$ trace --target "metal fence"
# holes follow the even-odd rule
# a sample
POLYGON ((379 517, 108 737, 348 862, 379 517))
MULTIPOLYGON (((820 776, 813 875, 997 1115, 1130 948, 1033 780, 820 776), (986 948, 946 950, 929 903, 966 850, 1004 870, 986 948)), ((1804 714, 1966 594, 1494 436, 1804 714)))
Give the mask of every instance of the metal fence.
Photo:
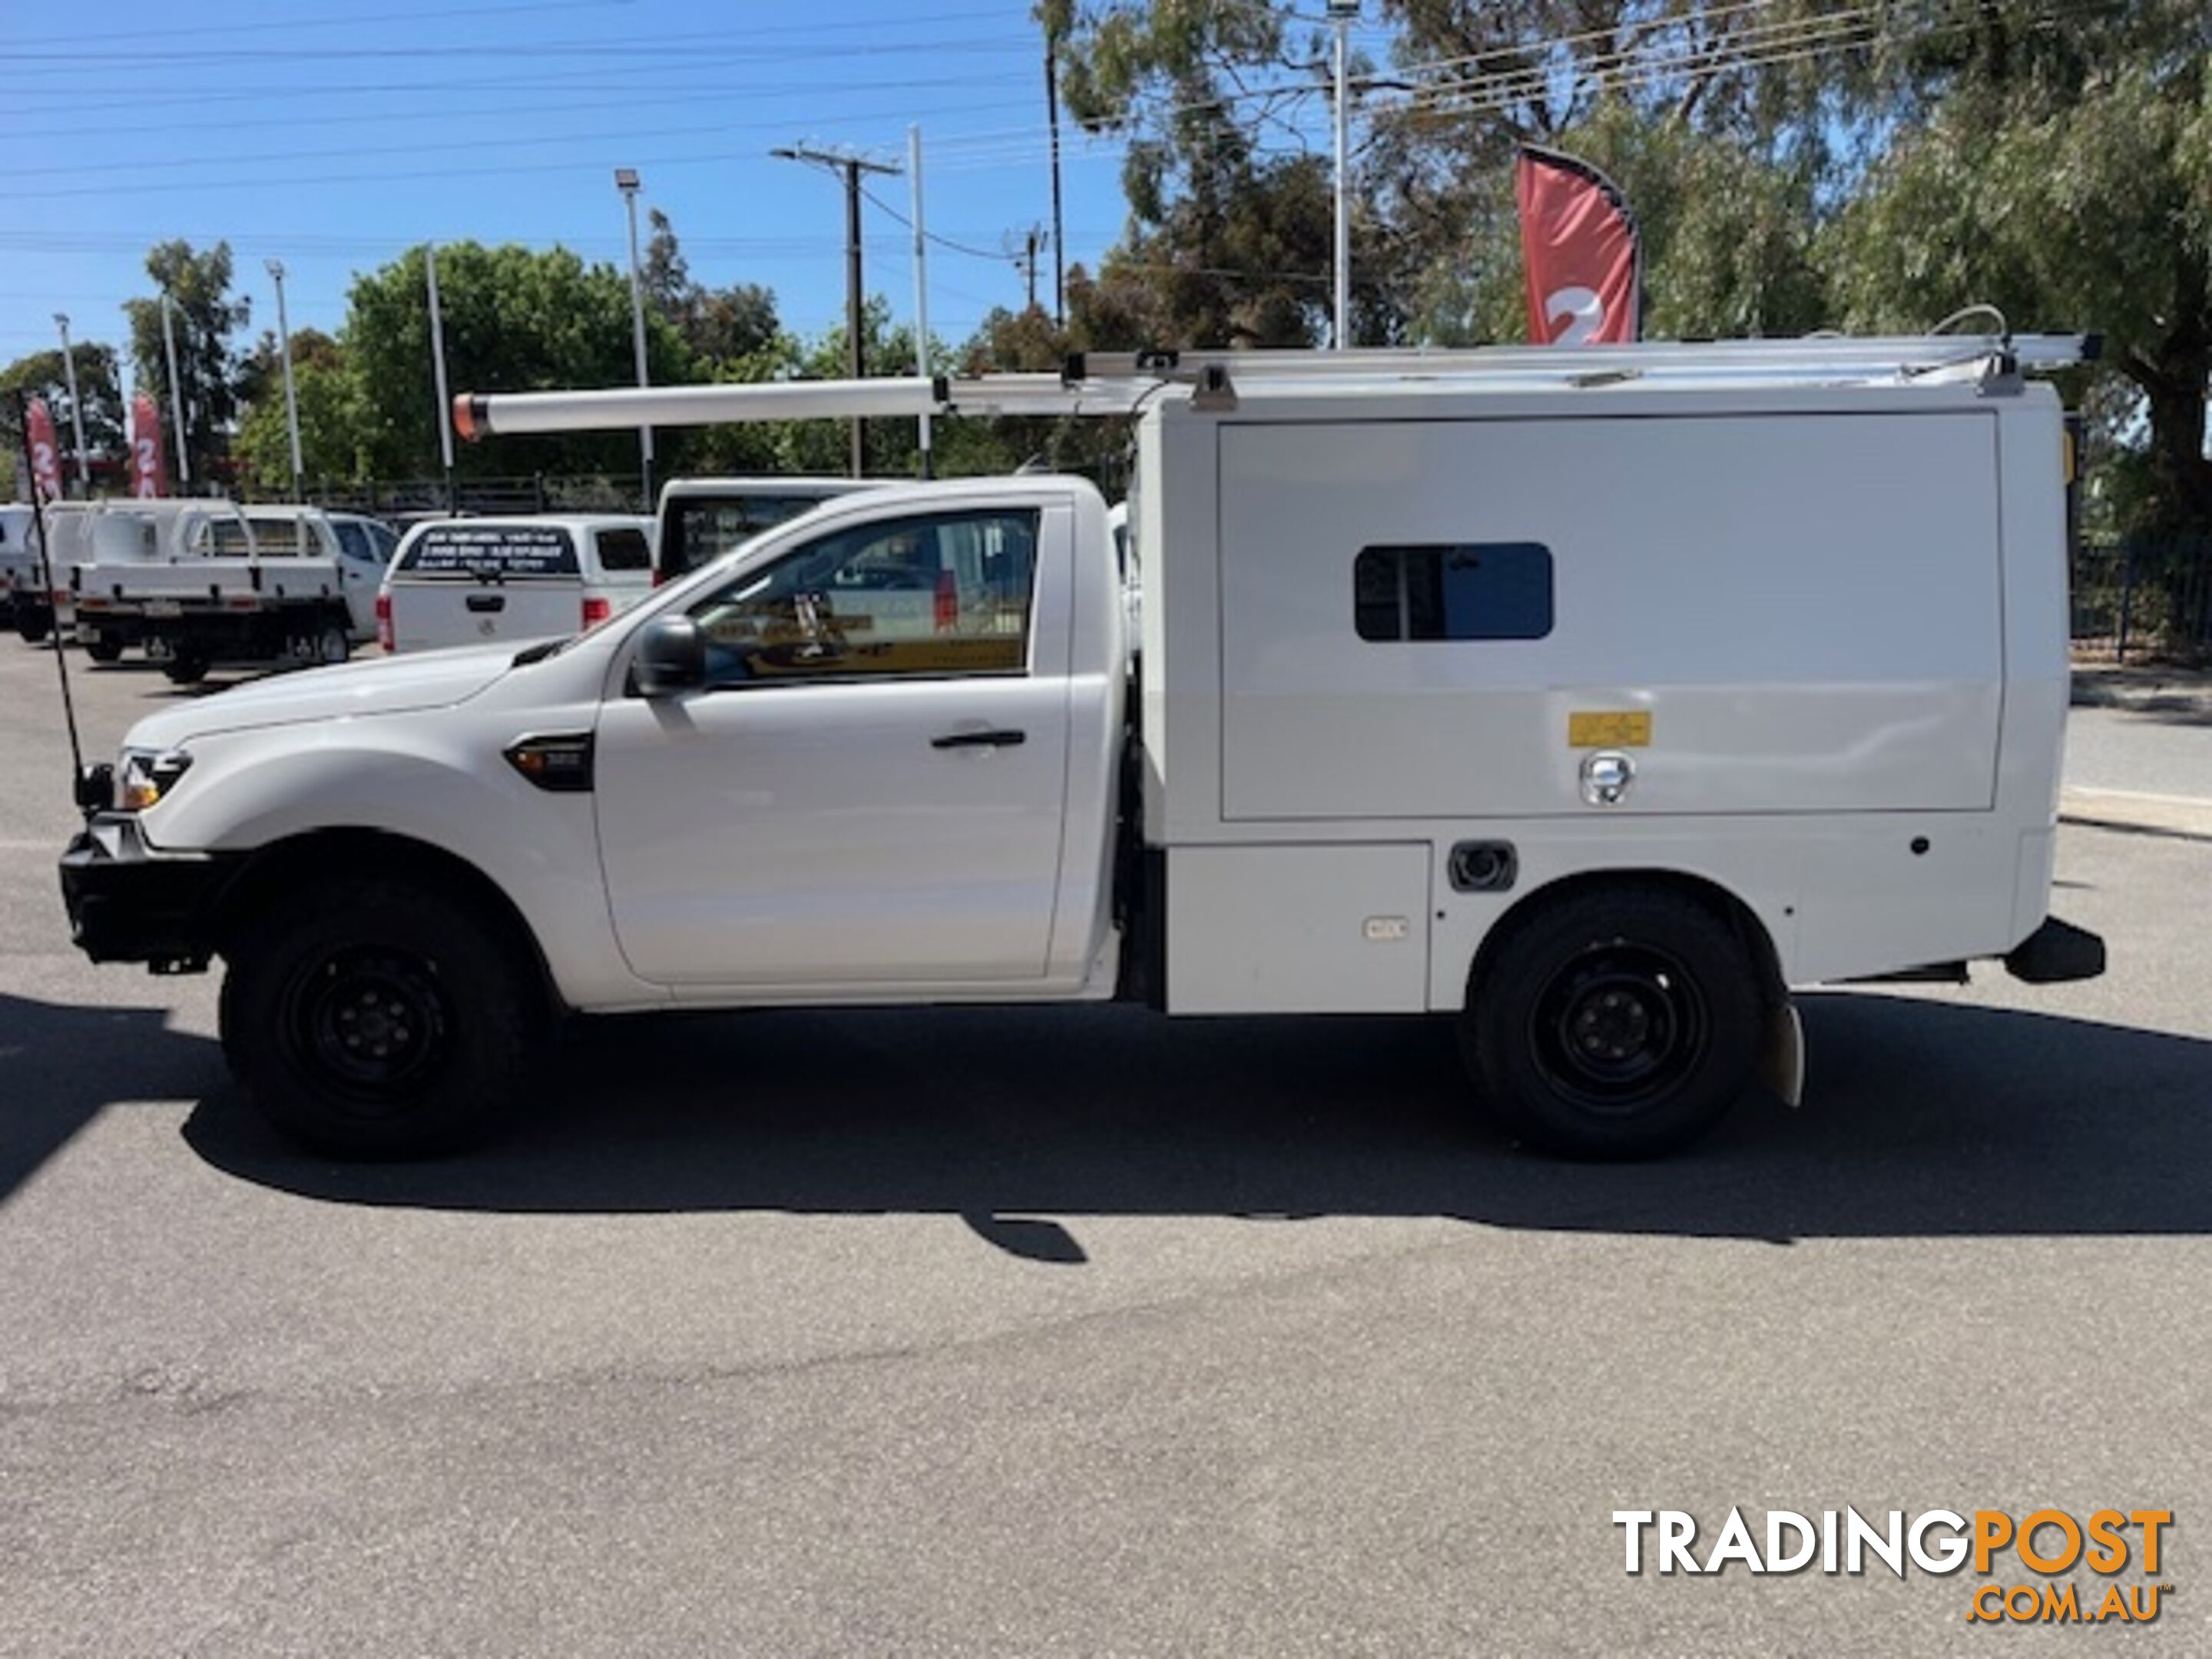
POLYGON ((455 512, 478 514, 526 514, 565 512, 642 512, 641 479, 638 474, 574 476, 540 474, 496 477, 422 478, 368 481, 306 479, 305 499, 328 508, 400 520, 455 512))
POLYGON ((2072 568, 2072 638, 2076 656, 2118 663, 2157 658, 2192 663, 2212 661, 2212 537, 2085 542, 2076 549, 2072 568))

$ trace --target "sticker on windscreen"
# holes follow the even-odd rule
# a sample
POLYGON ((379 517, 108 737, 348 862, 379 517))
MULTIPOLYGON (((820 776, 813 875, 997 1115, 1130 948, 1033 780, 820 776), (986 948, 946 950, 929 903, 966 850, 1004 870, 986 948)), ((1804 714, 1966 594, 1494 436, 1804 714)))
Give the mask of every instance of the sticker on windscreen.
POLYGON ((538 526, 440 527, 424 532, 410 552, 402 568, 420 575, 473 576, 483 580, 575 575, 580 572, 572 538, 565 527, 538 526))

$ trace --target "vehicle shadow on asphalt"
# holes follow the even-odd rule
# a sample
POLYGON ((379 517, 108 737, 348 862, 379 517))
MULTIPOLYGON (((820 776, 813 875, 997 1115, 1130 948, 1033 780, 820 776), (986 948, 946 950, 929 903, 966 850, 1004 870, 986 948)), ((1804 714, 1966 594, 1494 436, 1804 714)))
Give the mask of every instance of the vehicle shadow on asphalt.
POLYGON ((222 1085, 225 1072, 218 1044, 210 1038, 171 1030, 167 1007, 76 1007, 0 994, 0 1201, 3 1201, 100 1111, 117 1102, 193 1099, 222 1085))
POLYGON ((574 1036, 541 1110, 520 1130, 470 1157, 406 1165, 341 1165, 298 1155, 219 1091, 194 1111, 185 1134, 205 1159, 239 1177, 325 1200, 507 1212, 745 1211, 955 1213, 1011 1253, 1079 1262, 1083 1252, 1063 1229, 1018 1218, 1147 1214, 1443 1216, 1511 1227, 1759 1238, 1980 1234, 2197 1234, 2212 1230, 2212 1042, 1954 1002, 1882 994, 1823 994, 1803 997, 1812 1085, 1801 1112, 1758 1097, 1698 1148, 1668 1162, 1634 1167, 1568 1166, 1523 1153, 1470 1121, 1449 1024, 1407 1018, 1164 1020, 1129 1008, 775 1012, 592 1023, 574 1036))

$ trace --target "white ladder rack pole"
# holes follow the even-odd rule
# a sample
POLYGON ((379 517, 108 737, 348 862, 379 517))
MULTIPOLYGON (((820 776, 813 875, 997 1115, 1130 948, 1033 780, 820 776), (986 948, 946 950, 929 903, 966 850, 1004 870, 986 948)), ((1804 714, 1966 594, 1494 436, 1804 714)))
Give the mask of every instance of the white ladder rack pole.
POLYGON ((1196 406, 1231 407, 1238 387, 1326 382, 1346 392, 1426 386, 1562 390, 1620 384, 1864 385, 2008 376, 2024 368, 2058 368, 2094 358, 2095 337, 1937 337, 1877 339, 1732 342, 1599 348, 1494 347, 1432 351, 1397 349, 1091 354, 1072 359, 1062 374, 1004 374, 963 380, 923 376, 459 395, 453 402, 453 428, 467 437, 814 418, 910 417, 933 415, 1126 416, 1170 386, 1189 386, 1196 406))
POLYGON ((1446 376, 1538 374, 1564 379, 1606 373, 1756 369, 1777 374, 1923 371, 1983 359, 2004 359, 2021 368, 2060 368, 2095 359, 2101 342, 2094 335, 1999 336, 1954 335, 1647 343, 1609 347, 1496 346, 1444 349, 1374 348, 1326 352, 1306 349, 1213 350, 1082 354, 1071 359, 1066 377, 1074 380, 1146 375, 1182 380, 1218 365, 1236 380, 1446 376))

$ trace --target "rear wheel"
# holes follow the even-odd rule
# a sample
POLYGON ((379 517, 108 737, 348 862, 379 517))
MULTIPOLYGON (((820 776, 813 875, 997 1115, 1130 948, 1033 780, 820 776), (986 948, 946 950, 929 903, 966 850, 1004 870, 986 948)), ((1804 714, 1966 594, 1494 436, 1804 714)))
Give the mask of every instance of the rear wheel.
POLYGON ((35 644, 42 642, 47 636, 52 628, 51 617, 43 612, 23 608, 19 609, 15 621, 15 628, 20 638, 27 643, 35 644))
POLYGON ((100 664, 111 664, 121 659, 125 648, 121 642, 102 639, 86 641, 83 647, 90 661, 100 664))
POLYGON ((167 659, 162 665, 163 673, 171 683, 180 685, 196 684, 204 679, 211 665, 209 659, 196 653, 179 652, 167 659))
POLYGON ((526 948, 470 901, 407 882, 379 880, 332 885, 300 902, 272 906, 230 944, 220 1017, 226 1057, 254 1105, 278 1127, 314 1149, 343 1158, 399 1158, 449 1150, 478 1138, 521 1099, 554 1032, 549 1008, 526 948))
POLYGON ((1492 1106, 1524 1139, 1560 1157, 1620 1160, 1656 1156, 1690 1143, 1723 1116, 1747 1089, 1754 1068, 1770 996, 1761 971, 1729 917, 1693 896, 1668 888, 1620 885, 1583 890, 1513 920, 1471 989, 1460 1030, 1470 1073, 1492 1106))
POLYGON ((335 665, 345 663, 350 656, 350 644, 344 629, 334 624, 327 624, 313 636, 311 660, 319 665, 335 665))

